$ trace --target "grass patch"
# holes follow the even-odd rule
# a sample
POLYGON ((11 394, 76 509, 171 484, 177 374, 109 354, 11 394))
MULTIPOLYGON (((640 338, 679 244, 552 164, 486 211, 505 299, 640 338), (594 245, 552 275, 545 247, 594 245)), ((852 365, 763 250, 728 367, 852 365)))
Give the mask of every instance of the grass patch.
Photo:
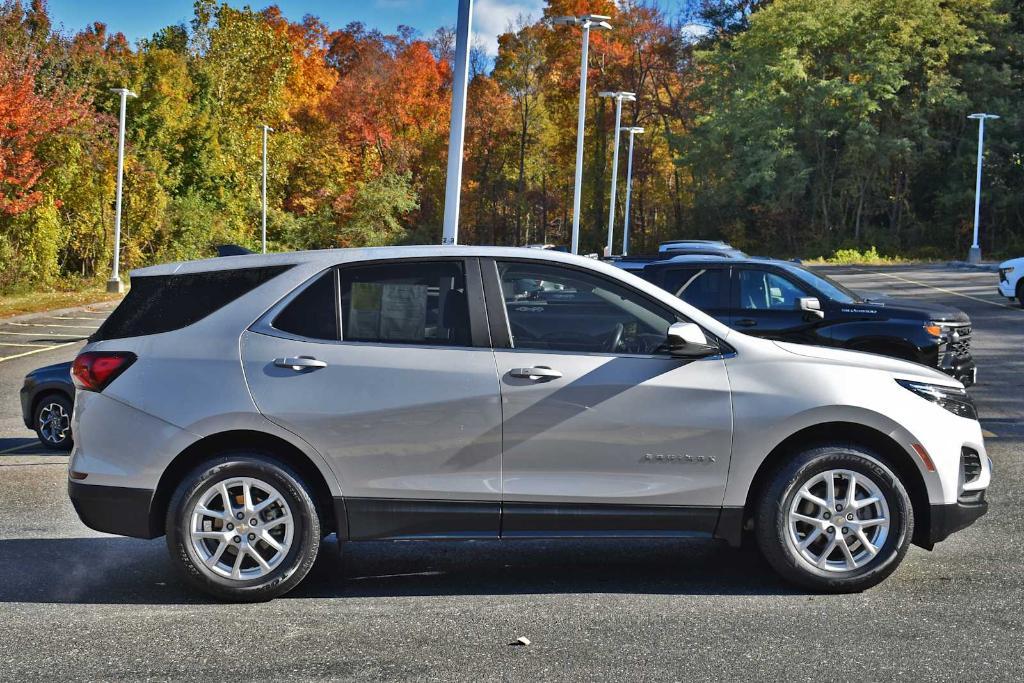
POLYGON ((804 263, 812 265, 895 265, 919 262, 921 259, 913 259, 897 256, 888 256, 880 254, 874 246, 862 251, 855 249, 838 249, 831 256, 805 260, 804 263))
POLYGON ((56 309, 69 308, 90 304, 121 299, 124 294, 106 293, 105 282, 90 282, 66 283, 62 286, 46 291, 23 291, 0 294, 0 318, 21 314, 38 312, 56 309))

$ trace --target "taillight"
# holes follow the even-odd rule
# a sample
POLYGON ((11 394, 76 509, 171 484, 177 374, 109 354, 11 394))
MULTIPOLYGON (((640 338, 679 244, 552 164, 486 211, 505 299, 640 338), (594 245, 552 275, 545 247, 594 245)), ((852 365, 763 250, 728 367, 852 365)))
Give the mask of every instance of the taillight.
POLYGON ((72 377, 77 387, 82 390, 100 392, 130 366, 137 358, 135 354, 130 352, 111 352, 96 351, 79 354, 75 359, 72 366, 72 377))

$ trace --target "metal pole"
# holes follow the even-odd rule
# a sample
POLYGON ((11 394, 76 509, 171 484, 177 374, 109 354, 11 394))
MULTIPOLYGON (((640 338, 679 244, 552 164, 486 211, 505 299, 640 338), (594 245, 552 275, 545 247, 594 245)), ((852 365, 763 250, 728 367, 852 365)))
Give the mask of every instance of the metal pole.
POLYGON ((629 244, 630 206, 631 198, 631 190, 632 168, 634 144, 635 128, 629 129, 629 146, 627 168, 627 182, 625 202, 623 249, 622 253, 624 256, 628 254, 629 244))
POLYGON ((580 89, 578 111, 577 150, 576 150, 572 232, 571 253, 578 254, 579 248, 579 231, 581 200, 585 123, 586 94, 590 21, 583 22, 580 89))
POLYGON ((983 156, 983 148, 985 117, 979 117, 976 177, 976 191, 974 213, 973 239, 968 260, 972 263, 978 263, 981 259, 981 253, 979 243, 980 197, 981 191, 983 156))
POLYGON ((459 0, 459 10, 457 28, 452 105, 449 140, 442 245, 453 245, 458 243, 459 204, 460 200, 468 77, 471 22, 473 0, 459 0))
POLYGON ((120 94, 120 108, 117 167, 114 236, 114 248, 112 272, 111 276, 107 283, 107 292, 124 292, 124 286, 119 277, 122 200, 123 168, 126 119, 126 103, 128 95, 135 96, 127 88, 120 88, 111 90, 120 94))
POLYGON ((623 96, 619 94, 615 96, 616 104, 616 111, 614 140, 613 163, 611 186, 611 191, 609 213, 608 234, 606 248, 606 256, 612 256, 614 229, 615 213, 618 160, 620 139, 620 133, 621 113, 623 96))
POLYGON ((262 228, 261 232, 262 240, 262 253, 267 253, 266 231, 267 219, 267 155, 268 133, 272 129, 264 123, 263 128, 263 152, 262 159, 263 163, 262 172, 262 228))
POLYGON ((984 128, 986 119, 1000 119, 998 115, 986 113, 975 113, 968 116, 968 118, 978 120, 979 124, 977 159, 973 238, 972 245, 969 251, 968 262, 978 264, 981 260, 981 252, 979 242, 980 205, 983 158, 984 128))

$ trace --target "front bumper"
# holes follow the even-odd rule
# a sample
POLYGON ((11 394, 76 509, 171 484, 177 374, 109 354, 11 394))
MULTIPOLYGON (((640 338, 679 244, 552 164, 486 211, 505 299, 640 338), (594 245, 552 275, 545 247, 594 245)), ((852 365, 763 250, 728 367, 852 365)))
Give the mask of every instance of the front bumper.
POLYGON ((20 399, 24 424, 29 429, 35 428, 32 412, 32 388, 27 382, 22 387, 20 391, 20 399))
POLYGON ((953 533, 969 526, 988 511, 988 504, 985 498, 985 491, 981 490, 972 495, 969 500, 964 497, 956 503, 948 504, 931 504, 930 509, 930 525, 928 538, 921 544, 929 548, 936 543, 944 540, 953 533))
POLYGON ((947 353, 941 359, 939 365, 940 370, 961 382, 966 386, 970 386, 975 383, 977 374, 976 363, 972 355, 957 356, 947 353))
POLYGON ((1016 294, 1013 288, 1009 282, 1005 280, 1001 280, 998 285, 998 291, 1001 296, 1011 299, 1015 298, 1016 294))
POLYGON ((86 526, 100 532, 147 539, 154 538, 160 534, 154 533, 150 518, 150 511, 153 494, 153 490, 89 484, 68 480, 68 494, 79 517, 86 526))

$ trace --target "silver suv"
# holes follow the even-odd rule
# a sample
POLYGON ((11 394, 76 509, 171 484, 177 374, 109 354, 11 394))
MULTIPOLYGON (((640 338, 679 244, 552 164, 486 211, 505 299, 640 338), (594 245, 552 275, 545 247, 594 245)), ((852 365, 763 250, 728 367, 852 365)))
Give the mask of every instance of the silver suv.
POLYGON ((609 264, 552 251, 475 247, 399 247, 231 257, 151 267, 133 272, 131 291, 76 359, 75 447, 69 467, 69 493, 82 520, 95 530, 145 538, 165 535, 174 562, 194 585, 223 599, 269 600, 297 586, 312 566, 322 538, 334 532, 339 540, 576 537, 702 537, 756 543, 774 568, 787 579, 815 591, 858 591, 893 573, 912 542, 927 548, 984 514, 991 469, 972 401, 957 381, 929 367, 873 355, 768 341, 734 331, 662 290, 609 264))

